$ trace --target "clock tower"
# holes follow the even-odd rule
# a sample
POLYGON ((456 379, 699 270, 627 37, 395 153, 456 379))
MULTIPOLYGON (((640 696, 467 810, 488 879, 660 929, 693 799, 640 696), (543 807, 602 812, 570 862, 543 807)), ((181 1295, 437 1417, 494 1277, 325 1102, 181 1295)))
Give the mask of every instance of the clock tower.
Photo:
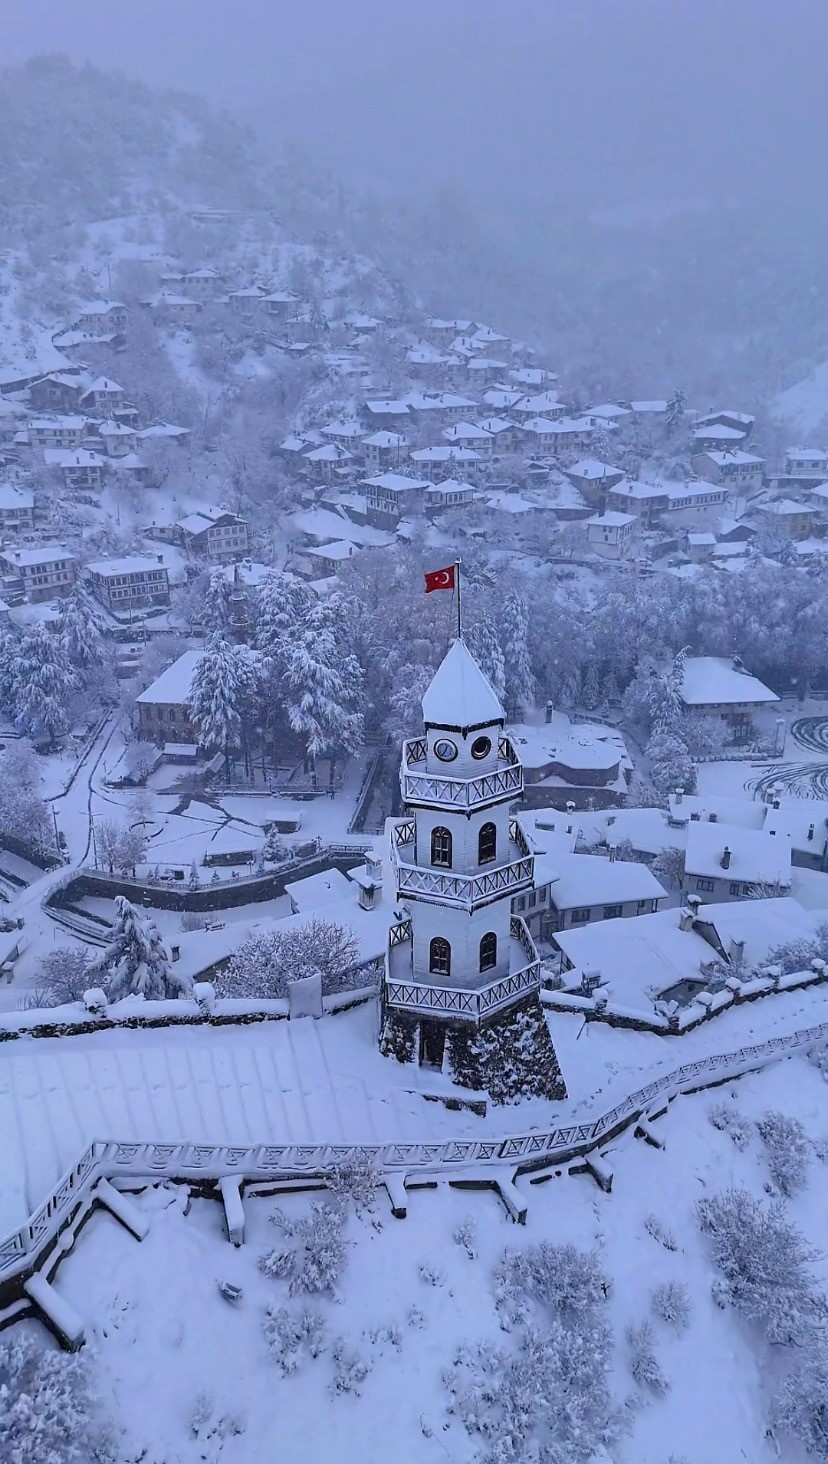
POLYGON ((475 1033, 496 1016, 533 995, 539 1008, 540 962, 524 920, 512 914, 512 899, 534 885, 534 858, 512 806, 523 792, 523 772, 515 747, 505 731, 505 714, 497 695, 461 638, 453 643, 422 699, 425 734, 404 743, 400 783, 407 816, 391 825, 393 868, 402 919, 391 928, 383 996, 385 1017, 406 1019, 420 1063, 442 1066, 447 1033, 460 1027, 475 1033))

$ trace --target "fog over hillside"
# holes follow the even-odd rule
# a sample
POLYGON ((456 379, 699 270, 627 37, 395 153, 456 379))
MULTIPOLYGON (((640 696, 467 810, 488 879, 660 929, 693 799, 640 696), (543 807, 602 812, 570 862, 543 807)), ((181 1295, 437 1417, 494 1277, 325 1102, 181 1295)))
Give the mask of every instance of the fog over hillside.
POLYGON ((183 0, 173 7, 149 0, 113 25, 102 0, 86 0, 65 10, 40 0, 7 18, 6 55, 14 63, 46 45, 103 66, 119 66, 156 84, 191 89, 254 123, 271 155, 289 159, 300 175, 329 174, 328 199, 341 216, 339 184, 360 201, 348 207, 349 227, 439 303, 486 312, 567 358, 588 392, 607 390, 610 355, 616 390, 669 392, 677 384, 704 397, 728 386, 758 401, 789 386, 825 357, 828 311, 822 275, 827 210, 814 173, 814 152, 826 135, 828 104, 820 76, 828 19, 818 0, 701 0, 690 8, 642 0, 596 0, 584 6, 523 0, 509 6, 425 0, 414 8, 365 0, 347 8, 331 0, 302 5, 245 0, 229 9, 213 0, 183 0))

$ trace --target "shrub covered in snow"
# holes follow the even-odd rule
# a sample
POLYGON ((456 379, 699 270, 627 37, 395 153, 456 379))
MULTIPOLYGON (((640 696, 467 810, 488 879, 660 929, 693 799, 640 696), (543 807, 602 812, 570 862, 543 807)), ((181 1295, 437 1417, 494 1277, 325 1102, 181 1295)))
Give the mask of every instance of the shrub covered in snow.
POLYGON ((689 1324, 691 1305, 687 1285, 678 1281, 666 1281, 655 1288, 652 1293, 651 1304, 652 1314, 678 1330, 684 1330, 689 1324))
POLYGON ((603 1315, 608 1285, 595 1255, 578 1251, 573 1247, 544 1243, 521 1253, 508 1252, 498 1266, 495 1281, 498 1303, 505 1326, 515 1329, 514 1347, 499 1349, 485 1343, 461 1348, 444 1380, 452 1399, 451 1406, 470 1434, 481 1437, 485 1464, 516 1464, 532 1456, 548 1464, 585 1464, 620 1436, 624 1414, 614 1403, 607 1384, 612 1352, 611 1331, 603 1315))
POLYGON ((259 1269, 269 1277, 287 1280, 290 1294, 334 1293, 345 1268, 346 1260, 345 1228, 346 1212, 341 1202, 331 1203, 312 1203, 310 1213, 292 1220, 279 1209, 270 1217, 288 1243, 262 1255, 259 1259, 259 1269))
POLYGON ((805 1129, 800 1121, 789 1117, 778 1111, 768 1111, 758 1123, 757 1127, 764 1144, 771 1178, 775 1186, 787 1197, 793 1194, 805 1186, 811 1147, 805 1129))
POLYGON ((315 1359, 325 1350, 327 1335, 327 1326, 323 1316, 306 1305, 296 1309, 272 1304, 267 1311, 263 1327, 265 1338, 271 1355, 284 1376, 296 1372, 306 1358, 315 1359))
POLYGON ((643 1319, 640 1324, 629 1326, 627 1333, 627 1339, 630 1350, 630 1365, 633 1376, 637 1382, 643 1386, 651 1388, 656 1393, 663 1394, 669 1391, 670 1384, 655 1354, 652 1327, 647 1319, 643 1319))
POLYGON ((751 1133, 751 1125, 735 1104, 723 1101, 712 1106, 708 1114, 711 1124, 720 1131, 728 1133, 733 1143, 740 1151, 744 1151, 748 1145, 751 1133))
POLYGON ((117 896, 115 902, 115 919, 108 944, 90 966, 88 975, 98 978, 112 1001, 131 995, 142 995, 150 1001, 189 994, 191 983, 175 970, 168 950, 148 912, 139 909, 122 896, 117 896))
POLYGON ((678 1243, 670 1227, 660 1220, 654 1213, 649 1213, 644 1220, 644 1226, 649 1235, 667 1250, 675 1252, 678 1248, 678 1243))
POLYGON ((823 1460, 828 1460, 828 1359, 824 1351, 818 1351, 805 1359, 797 1361, 785 1379, 774 1401, 771 1416, 772 1425, 776 1431, 792 1435, 804 1446, 805 1452, 823 1460))
POLYGON ((382 1173, 368 1156, 357 1155, 352 1158, 343 1159, 334 1165, 329 1172, 328 1182, 330 1191, 337 1200, 345 1204, 350 1200, 354 1204, 357 1214, 371 1207, 376 1197, 378 1189, 382 1181, 382 1173))
POLYGON ((828 1322, 828 1302, 815 1285, 810 1267, 819 1258, 786 1213, 781 1200, 765 1204, 741 1189, 730 1189, 698 1201, 697 1212, 701 1228, 709 1237, 716 1266, 722 1274, 713 1292, 720 1304, 733 1306, 745 1319, 757 1325, 771 1343, 802 1343, 828 1322))
POLYGON ((478 1253, 477 1248, 477 1229, 476 1222, 473 1217, 466 1217, 455 1229, 453 1236, 454 1241, 463 1248, 470 1259, 475 1259, 478 1253))
POLYGON ((40 960, 35 978, 35 989, 38 995, 38 1006, 56 1006, 83 1001, 84 992, 90 987, 90 970, 89 953, 83 946, 56 946, 46 952, 40 960))
POLYGON ((0 1341, 0 1459, 9 1464, 108 1464, 116 1459, 113 1431, 102 1414, 91 1387, 89 1361, 85 1354, 69 1354, 40 1348, 30 1336, 14 1334, 0 1341))
POLYGON ((318 972, 322 977, 323 994, 331 994, 359 984, 358 964, 360 953, 355 936, 349 928, 336 922, 316 918, 299 928, 287 930, 253 931, 239 947, 224 970, 216 978, 217 991, 221 996, 249 998, 278 998, 287 996, 288 983, 318 972))
POLYGON ((360 1394, 361 1386, 371 1370, 371 1362, 349 1344, 345 1338, 339 1336, 332 1345, 331 1352, 334 1364, 334 1372, 331 1388, 332 1395, 347 1393, 360 1394))

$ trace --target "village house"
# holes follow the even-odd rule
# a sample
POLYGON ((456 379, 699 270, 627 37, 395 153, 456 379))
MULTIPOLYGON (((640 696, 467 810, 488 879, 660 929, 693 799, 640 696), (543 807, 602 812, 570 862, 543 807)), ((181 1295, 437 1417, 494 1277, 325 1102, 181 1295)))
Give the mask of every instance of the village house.
POLYGON ((713 411, 696 419, 696 429, 701 429, 717 426, 722 426, 733 430, 739 433, 743 443, 747 442, 752 435, 755 424, 755 419, 753 415, 731 410, 713 411))
POLYGON ((410 419, 410 408, 405 400, 389 399, 367 401, 362 405, 363 417, 371 431, 386 428, 394 430, 405 427, 410 419))
POLYGON ((463 336, 476 329, 474 322, 467 320, 448 320, 437 318, 431 318, 426 320, 424 329, 426 337, 432 344, 438 347, 448 347, 456 337, 463 336))
POLYGON ((242 318, 251 319, 262 313, 260 308, 265 292, 262 287, 255 285, 241 288, 228 293, 227 302, 232 314, 242 318))
POLYGON ((483 403, 497 413, 509 413, 517 403, 523 399, 522 393, 516 389, 508 389, 501 386, 496 386, 486 391, 483 396, 483 403))
POLYGON ((595 430, 588 418, 562 418, 553 421, 546 417, 536 417, 523 422, 521 428, 534 452, 549 453, 555 456, 570 451, 579 452, 588 447, 595 430))
POLYGON ((139 430, 137 435, 142 441, 155 442, 174 443, 178 445, 184 445, 190 437, 190 429, 162 421, 156 421, 139 430))
POLYGON ((105 448, 108 456, 122 458, 135 451, 138 443, 138 434, 135 426, 119 422, 113 419, 107 419, 99 425, 97 434, 105 448))
POLYGON ((541 923, 540 932, 547 939, 555 932, 598 921, 643 916, 656 912, 667 899, 667 893, 646 864, 595 855, 571 853, 556 855, 553 861, 555 878, 551 884, 549 910, 541 923))
POLYGON ((504 360, 487 357, 472 357, 466 361, 465 372, 466 379, 473 390, 495 383, 501 376, 507 364, 504 360))
POLYGON ((586 413, 589 417, 599 423, 605 428, 609 425, 618 425, 626 418, 631 416, 631 408, 615 403, 602 403, 588 407, 586 413))
POLYGON ((200 649, 192 649, 185 652, 135 699, 139 720, 139 732, 142 740, 163 744, 167 742, 191 744, 198 743, 198 733, 190 718, 188 705, 193 677, 205 651, 200 649))
POLYGON ((800 540, 807 539, 813 531, 815 519, 819 512, 817 508, 801 504, 786 498, 758 505, 755 511, 757 515, 761 515, 770 529, 786 540, 800 540))
POLYGON ((101 376, 94 380, 81 397, 80 404, 85 411, 90 411, 103 415, 106 419, 110 418, 115 410, 124 406, 124 390, 119 384, 108 378, 101 376))
POLYGON ((170 597, 168 571, 160 556, 154 558, 135 555, 98 561, 87 565, 87 574, 91 590, 99 601, 111 612, 119 613, 169 604, 170 597))
POLYGON ((44 448, 69 449, 80 447, 90 425, 86 416, 79 415, 29 419, 27 426, 29 444, 33 447, 44 448))
POLYGON ((424 511, 426 490, 431 486, 429 479, 415 479, 391 472, 381 474, 362 480, 362 485, 365 489, 368 524, 381 528, 395 528, 402 517, 415 517, 424 511))
POLYGON ((29 389, 29 399, 31 407, 37 412, 73 413, 88 384, 88 379, 80 374, 76 375, 65 373, 54 373, 33 383, 29 389))
POLYGON ((88 334, 121 334, 126 330, 128 321, 128 308, 121 302, 97 301, 88 303, 81 307, 73 323, 74 329, 88 334))
POLYGON ((99 490, 102 486, 105 463, 103 458, 97 453, 80 448, 73 450, 64 450, 56 448, 46 448, 43 453, 45 466, 62 474, 65 487, 69 490, 99 490))
POLYGON ((547 386, 557 381, 557 376, 545 368, 539 367, 513 367, 507 371, 506 378, 509 383, 513 383, 521 392, 529 394, 543 391, 547 386))
POLYGON ((260 299, 260 306, 263 314, 276 323, 286 324, 290 320, 296 320, 301 299, 289 291, 274 291, 263 295, 260 299))
POLYGON ((721 483, 735 489, 757 487, 761 486, 765 467, 765 460, 741 449, 708 450, 693 456, 692 461, 693 470, 699 477, 715 483, 721 483))
POLYGON ((196 300, 205 301, 217 299, 223 293, 225 286, 225 277, 212 267, 205 267, 179 273, 166 273, 161 275, 160 283, 164 292, 184 294, 196 300))
POLYGON ((304 434, 290 434, 279 443, 278 451, 292 463, 298 465, 300 459, 304 459, 307 452, 320 445, 317 437, 304 434))
POLYGON ((791 884, 791 842, 787 834, 700 821, 688 823, 683 886, 688 891, 718 901, 748 898, 758 887, 787 892, 791 884))
POLYGON ((34 530, 34 496, 31 490, 7 483, 0 483, 0 532, 22 532, 34 530))
POLYGON ((23 599, 35 603, 64 597, 71 589, 76 577, 76 557, 62 545, 42 545, 35 548, 18 549, 0 548, 0 593, 9 604, 20 603, 23 599))
POLYGON ((784 461, 783 476, 790 481, 788 486, 800 485, 804 487, 825 482, 828 478, 828 450, 821 448, 796 448, 787 450, 784 461))
POLYGON ((633 535, 637 520, 636 515, 609 510, 599 515, 594 515, 586 520, 587 537, 590 548, 604 558, 613 559, 626 558, 632 547, 633 535))
POLYGON ((524 769, 526 808, 564 808, 571 804, 583 808, 589 803, 604 807, 624 802, 631 765, 622 737, 614 728, 572 724, 565 714, 554 712, 549 708, 550 721, 541 727, 517 722, 513 727, 513 735, 524 769))
POLYGON ((452 472, 458 469, 469 472, 482 462, 482 455, 476 450, 468 447, 452 446, 447 444, 411 451, 409 457, 412 464, 420 471, 428 475, 433 480, 438 480, 447 472, 452 472))
POLYGON ((597 459, 583 458, 563 470, 569 480, 579 491, 586 502, 597 507, 602 506, 610 489, 624 481, 625 477, 623 470, 611 466, 597 459))
POLYGON ((668 406, 668 401, 661 399, 645 401, 633 401, 629 403, 629 409, 638 422, 649 425, 658 425, 663 423, 666 417, 668 406))
POLYGON ((354 451, 360 448, 362 440, 367 434, 364 425, 355 420, 344 420, 331 423, 321 429, 321 435, 331 441, 354 451))
POLYGON ((331 482, 343 469, 355 463, 354 455, 337 442, 328 442, 305 453, 303 459, 309 477, 316 482, 331 482))
POLYGON ((426 343, 410 348, 406 353, 405 359, 412 376, 425 382, 439 383, 448 379, 449 368, 458 364, 455 357, 441 353, 438 349, 426 343))
POLYGON ((149 310, 154 319, 163 322, 175 323, 190 320, 202 313, 204 307, 202 301, 191 296, 165 290, 142 301, 142 305, 149 310))
POLYGON ((666 487, 660 483, 649 483, 624 479, 612 487, 607 494, 607 508, 636 516, 644 527, 650 527, 658 516, 667 508, 669 500, 666 487))
POLYGON ((688 509, 709 510, 722 505, 728 501, 729 493, 726 486, 699 480, 675 484, 667 484, 667 501, 664 511, 671 513, 688 509))
POLYGON ((217 563, 234 560, 247 554, 249 545, 249 526, 246 520, 223 509, 204 508, 185 517, 176 526, 178 541, 189 556, 217 563))
POLYGON ((478 403, 468 397, 458 394, 446 391, 437 393, 411 393, 404 398, 416 422, 424 426, 441 427, 464 421, 465 415, 478 409, 478 403))
POLYGON ((703 657, 686 657, 683 666, 681 700, 686 711, 708 714, 723 718, 733 731, 736 741, 748 736, 753 715, 778 703, 780 698, 758 679, 747 672, 738 656, 731 658, 703 657))
POLYGON ((467 422, 460 422, 443 429, 441 436, 450 446, 469 447, 484 456, 491 455, 493 446, 493 436, 484 429, 467 422))
POLYGON ((512 414, 523 422, 536 418, 542 418, 550 420, 558 420, 564 417, 566 409, 564 404, 559 399, 557 392, 552 389, 539 394, 523 396, 512 408, 512 414))
POLYGON ((717 542, 715 533, 711 531, 693 530, 687 532, 686 541, 687 552, 691 562, 700 563, 710 561, 717 542))
POLYGON ((401 434, 387 430, 381 430, 366 437, 361 443, 361 447, 366 467, 376 469, 399 466, 408 449, 408 440, 401 434))
POLYGON ((455 479, 450 478, 441 481, 426 489, 424 497, 424 506, 426 511, 441 511, 448 508, 467 507, 473 503, 476 491, 472 485, 455 479))
POLYGON ((522 436, 519 427, 507 418, 496 416, 490 416, 479 421, 476 425, 488 433, 491 439, 493 451, 499 454, 510 454, 518 450, 522 443, 522 436))
POLYGON ((739 429, 720 423, 711 423, 704 426, 698 426, 693 433, 693 449, 697 453, 735 448, 746 441, 745 433, 739 429))
POLYGON ((314 547, 306 547, 293 562, 296 573, 311 580, 322 579, 335 575, 345 563, 358 553, 358 546, 348 540, 338 540, 314 547))

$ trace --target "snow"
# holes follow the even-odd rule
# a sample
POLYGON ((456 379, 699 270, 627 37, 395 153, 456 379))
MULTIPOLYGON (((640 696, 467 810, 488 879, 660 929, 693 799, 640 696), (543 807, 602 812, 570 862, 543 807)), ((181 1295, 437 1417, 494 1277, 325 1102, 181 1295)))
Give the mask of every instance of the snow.
POLYGON ((136 697, 136 704, 168 704, 181 705, 187 702, 190 692, 194 673, 204 654, 203 649, 187 650, 147 688, 136 697))
POLYGON ((87 567, 91 572, 105 578, 130 574, 156 572, 160 567, 158 557, 145 557, 132 555, 119 558, 107 559, 91 562, 87 567))
POLYGON ((777 881, 789 887, 791 875, 791 843, 789 835, 714 823, 691 822, 688 826, 685 865, 688 876, 749 883, 777 881), (722 864, 725 848, 730 850, 729 865, 722 864))
POLYGON ((353 901, 353 882, 336 867, 296 881, 287 882, 284 888, 295 913, 315 912, 319 907, 346 900, 353 901))
POLYGON ((636 522, 635 516, 611 510, 599 515, 594 515, 586 520, 587 526, 619 528, 627 526, 636 522))
POLYGON ((719 466, 725 466, 731 464, 762 466, 765 461, 761 458, 738 449, 720 451, 716 450, 708 450, 701 454, 719 466))
POLYGON ((58 561, 71 561, 75 560, 75 555, 62 545, 46 545, 36 548, 22 549, 3 549, 0 553, 1 558, 11 564, 19 566, 32 566, 52 564, 58 561))
POLYGON ((474 728, 505 720, 505 713, 491 685, 462 641, 455 640, 434 676, 422 699, 423 718, 427 725, 461 728, 474 728))
POLYGON ((686 657, 683 673, 682 700, 686 706, 724 706, 744 704, 763 705, 779 702, 779 697, 759 680, 748 673, 734 668, 731 661, 723 657, 686 657))
POLYGON ((558 911, 637 901, 664 900, 668 894, 645 864, 621 860, 613 860, 597 855, 572 853, 555 858, 556 879, 552 891, 552 900, 558 911))

